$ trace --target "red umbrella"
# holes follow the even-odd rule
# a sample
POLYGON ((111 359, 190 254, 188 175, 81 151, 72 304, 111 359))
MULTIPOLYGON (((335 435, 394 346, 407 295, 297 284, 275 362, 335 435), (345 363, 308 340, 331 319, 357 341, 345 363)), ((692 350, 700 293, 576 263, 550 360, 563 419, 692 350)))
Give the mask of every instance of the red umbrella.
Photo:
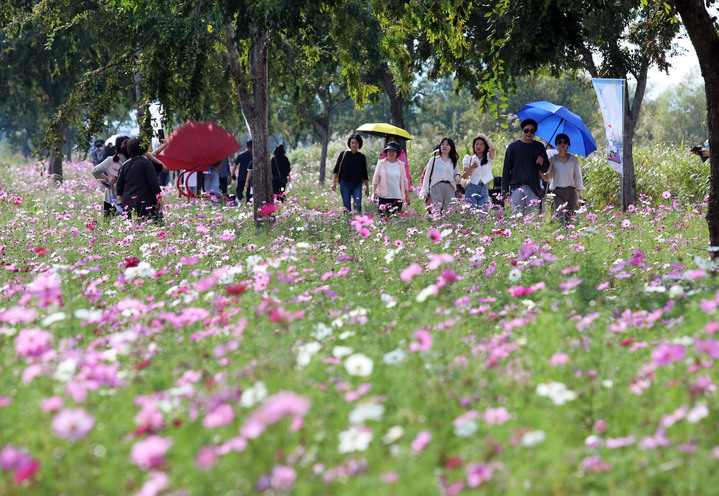
POLYGON ((176 129, 169 135, 167 147, 158 155, 158 159, 162 161, 170 170, 192 170, 219 162, 240 150, 242 147, 231 133, 212 122, 200 122, 190 121, 176 129))

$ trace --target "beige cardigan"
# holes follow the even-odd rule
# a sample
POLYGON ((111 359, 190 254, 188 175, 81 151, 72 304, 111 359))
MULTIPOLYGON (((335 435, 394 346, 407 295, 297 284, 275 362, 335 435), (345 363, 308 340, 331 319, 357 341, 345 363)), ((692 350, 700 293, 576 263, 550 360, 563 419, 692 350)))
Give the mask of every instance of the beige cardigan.
MULTIPOLYGON (((375 170, 372 183, 374 193, 380 197, 387 197, 388 193, 387 162, 387 158, 378 160, 375 170)), ((404 163, 397 161, 400 166, 400 190, 402 194, 402 198, 405 203, 409 203, 409 187, 406 174, 404 168, 404 163)))

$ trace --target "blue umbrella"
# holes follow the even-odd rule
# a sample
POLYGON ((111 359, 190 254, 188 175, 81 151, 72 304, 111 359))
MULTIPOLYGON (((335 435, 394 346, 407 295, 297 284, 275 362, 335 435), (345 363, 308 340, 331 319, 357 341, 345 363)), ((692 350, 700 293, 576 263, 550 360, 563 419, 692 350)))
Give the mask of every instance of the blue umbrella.
POLYGON ((516 113, 522 119, 534 119, 538 124, 536 135, 556 147, 556 135, 563 133, 569 136, 571 144, 567 150, 572 153, 587 156, 597 149, 595 141, 591 133, 580 117, 564 107, 545 101, 538 101, 526 105, 516 113))

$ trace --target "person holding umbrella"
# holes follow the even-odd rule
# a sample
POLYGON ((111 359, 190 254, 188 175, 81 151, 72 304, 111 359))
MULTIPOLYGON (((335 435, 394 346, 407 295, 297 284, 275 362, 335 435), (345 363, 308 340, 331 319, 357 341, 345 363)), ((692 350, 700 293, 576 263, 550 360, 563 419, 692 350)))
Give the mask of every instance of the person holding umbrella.
POLYGON ((549 167, 549 160, 544 146, 534 139, 538 126, 536 121, 532 119, 526 119, 521 122, 522 138, 508 145, 505 155, 501 186, 504 197, 510 195, 512 207, 516 210, 529 210, 538 208, 541 199, 540 182, 540 173, 546 173, 549 167))
POLYGON ((577 209, 578 199, 583 201, 583 193, 584 189, 580 165, 576 156, 570 154, 567 150, 571 143, 567 134, 559 133, 556 138, 558 153, 548 160, 550 164, 547 176, 550 181, 550 189, 554 194, 554 203, 557 216, 564 225, 577 209))
POLYGON ((333 177, 332 192, 336 191, 338 181, 340 186, 340 191, 345 211, 350 213, 352 200, 356 210, 361 214, 362 186, 363 182, 365 186, 365 195, 369 198, 369 183, 366 159, 365 155, 360 152, 363 142, 362 137, 358 134, 352 134, 348 139, 347 144, 350 150, 346 150, 339 154, 333 173, 333 177))
POLYGON ((409 204, 409 185, 403 163, 398 160, 399 155, 402 150, 396 142, 389 142, 383 151, 386 156, 378 161, 373 178, 373 191, 378 196, 379 202, 379 208, 385 218, 396 212, 401 212, 404 203, 409 204))

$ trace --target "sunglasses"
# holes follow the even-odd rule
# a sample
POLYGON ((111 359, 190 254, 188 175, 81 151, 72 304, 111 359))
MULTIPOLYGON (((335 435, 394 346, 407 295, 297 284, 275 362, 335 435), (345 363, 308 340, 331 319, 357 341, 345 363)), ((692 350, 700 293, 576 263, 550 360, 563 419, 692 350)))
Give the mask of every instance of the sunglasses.
POLYGON ((563 139, 558 139, 560 140, 556 140, 556 144, 559 145, 570 145, 569 140, 563 139))
POLYGON ((523 133, 526 134, 535 134, 536 130, 535 130, 531 128, 525 128, 524 130, 523 128, 523 133))

